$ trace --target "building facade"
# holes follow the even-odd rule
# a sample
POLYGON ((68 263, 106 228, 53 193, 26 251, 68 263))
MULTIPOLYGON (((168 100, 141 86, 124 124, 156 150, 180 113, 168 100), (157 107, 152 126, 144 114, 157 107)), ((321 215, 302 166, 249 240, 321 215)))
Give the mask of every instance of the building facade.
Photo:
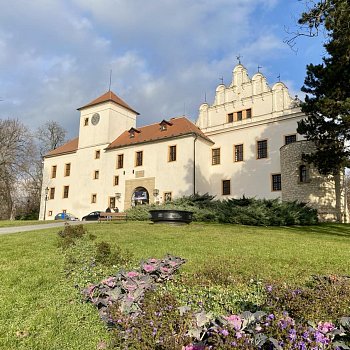
MULTIPOLYGON (((228 86, 221 84, 217 87, 213 105, 202 103, 196 124, 183 116, 140 127, 136 123, 138 113, 119 97, 110 91, 79 109, 80 114, 79 137, 48 153, 44 160, 42 201, 40 219, 53 219, 58 212, 70 212, 80 218, 90 212, 111 207, 123 211, 134 205, 146 203, 160 203, 185 195, 209 193, 219 199, 237 197, 277 198, 307 202, 318 209, 323 219, 335 220, 335 193, 331 178, 322 176, 314 169, 302 163, 301 156, 304 148, 310 149, 310 145, 297 134, 297 122, 304 117, 298 106, 298 100, 291 97, 286 86, 281 81, 270 87, 262 73, 257 73, 250 78, 245 67, 240 64, 234 68, 231 82, 228 86), (327 196, 327 201, 320 201, 320 196, 327 196)), ((341 209, 345 217, 345 196, 342 192, 341 209)))

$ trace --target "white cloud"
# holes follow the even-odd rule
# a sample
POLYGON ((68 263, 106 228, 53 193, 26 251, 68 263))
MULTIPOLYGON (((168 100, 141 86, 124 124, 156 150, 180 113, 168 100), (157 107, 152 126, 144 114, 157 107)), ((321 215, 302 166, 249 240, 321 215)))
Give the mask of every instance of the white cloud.
MULTIPOLYGON (((278 62, 286 63, 289 52, 281 41, 284 36, 282 19, 270 16, 277 10, 281 11, 281 17, 285 18, 287 4, 282 0, 146 0, 39 0, 32 2, 18 0, 7 3, 0 13, 0 96, 6 100, 0 103, 0 117, 18 117, 34 128, 49 119, 58 121, 70 130, 70 136, 77 135, 78 117, 76 109, 105 92, 109 84, 109 71, 113 70, 112 89, 141 114, 141 125, 184 113, 184 109, 195 120, 198 106, 203 101, 205 92, 209 102, 222 75, 229 84, 237 53, 243 55, 242 63, 254 74, 258 64, 264 66, 263 72, 273 77, 282 71, 278 62)), ((287 68, 282 73, 292 82, 295 74, 287 68)))

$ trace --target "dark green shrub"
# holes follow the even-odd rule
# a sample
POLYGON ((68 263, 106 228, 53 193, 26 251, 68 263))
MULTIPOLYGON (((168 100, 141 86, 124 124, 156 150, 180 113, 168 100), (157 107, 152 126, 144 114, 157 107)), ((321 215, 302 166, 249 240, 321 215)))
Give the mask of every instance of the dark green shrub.
POLYGON ((58 234, 59 239, 58 242, 58 246, 62 248, 62 249, 66 249, 71 246, 75 244, 77 240, 82 238, 87 232, 86 228, 82 225, 75 225, 73 226, 68 223, 65 223, 63 230, 59 231, 58 234))
POLYGON ((119 246, 112 247, 109 243, 103 241, 96 244, 96 250, 95 259, 96 263, 102 264, 108 266, 122 266, 128 263, 132 260, 132 255, 128 250, 123 251, 119 246))
POLYGON ((214 197, 207 194, 201 196, 197 194, 193 196, 185 196, 168 203, 160 205, 147 205, 137 206, 128 210, 128 217, 132 220, 149 220, 149 210, 154 209, 172 209, 193 211, 193 221, 208 222, 214 222, 249 225, 260 226, 278 226, 301 225, 310 225, 318 223, 317 211, 309 207, 304 203, 290 202, 282 202, 278 199, 274 199, 268 200, 242 197, 241 199, 218 200, 214 200, 214 197))

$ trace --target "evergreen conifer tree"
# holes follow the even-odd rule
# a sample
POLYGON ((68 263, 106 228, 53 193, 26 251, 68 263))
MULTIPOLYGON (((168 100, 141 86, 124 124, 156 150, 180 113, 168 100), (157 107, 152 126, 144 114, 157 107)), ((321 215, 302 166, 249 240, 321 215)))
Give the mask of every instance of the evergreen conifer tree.
POLYGON ((323 25, 327 35, 327 40, 324 45, 326 52, 321 64, 315 65, 311 64, 307 66, 307 73, 302 90, 306 93, 305 102, 301 103, 301 109, 308 117, 298 123, 298 132, 315 143, 317 149, 314 153, 304 156, 305 160, 315 165, 321 174, 334 176, 338 217, 338 221, 342 221, 341 214, 341 177, 344 167, 348 164, 350 152, 349 146, 350 140, 350 4, 348 0, 324 0, 317 3, 308 11, 302 14, 298 24, 307 26, 310 30, 317 30, 323 25))

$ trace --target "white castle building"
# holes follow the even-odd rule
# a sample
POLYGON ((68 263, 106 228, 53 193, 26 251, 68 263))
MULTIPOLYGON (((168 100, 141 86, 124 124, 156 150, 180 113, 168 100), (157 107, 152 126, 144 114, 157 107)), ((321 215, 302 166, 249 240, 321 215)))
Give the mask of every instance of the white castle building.
POLYGON ((346 209, 345 196, 342 192, 340 207, 336 205, 333 178, 321 176, 316 170, 302 161, 302 153, 310 152, 312 145, 297 134, 297 122, 304 117, 298 106, 298 100, 291 97, 285 84, 278 82, 270 87, 260 71, 250 78, 244 66, 239 64, 233 69, 232 81, 229 86, 221 84, 216 88, 214 104, 203 103, 200 107, 198 119, 195 124, 184 116, 161 120, 157 123, 144 126, 136 126, 137 112, 119 97, 110 91, 80 108, 79 136, 46 155, 44 159, 43 184, 40 219, 53 219, 58 212, 70 212, 80 218, 90 212, 98 210, 104 211, 108 206, 123 211, 134 205, 145 203, 160 203, 185 195, 209 193, 219 199, 249 197, 303 201, 318 209, 321 219, 335 220, 337 207, 345 218, 346 209))

